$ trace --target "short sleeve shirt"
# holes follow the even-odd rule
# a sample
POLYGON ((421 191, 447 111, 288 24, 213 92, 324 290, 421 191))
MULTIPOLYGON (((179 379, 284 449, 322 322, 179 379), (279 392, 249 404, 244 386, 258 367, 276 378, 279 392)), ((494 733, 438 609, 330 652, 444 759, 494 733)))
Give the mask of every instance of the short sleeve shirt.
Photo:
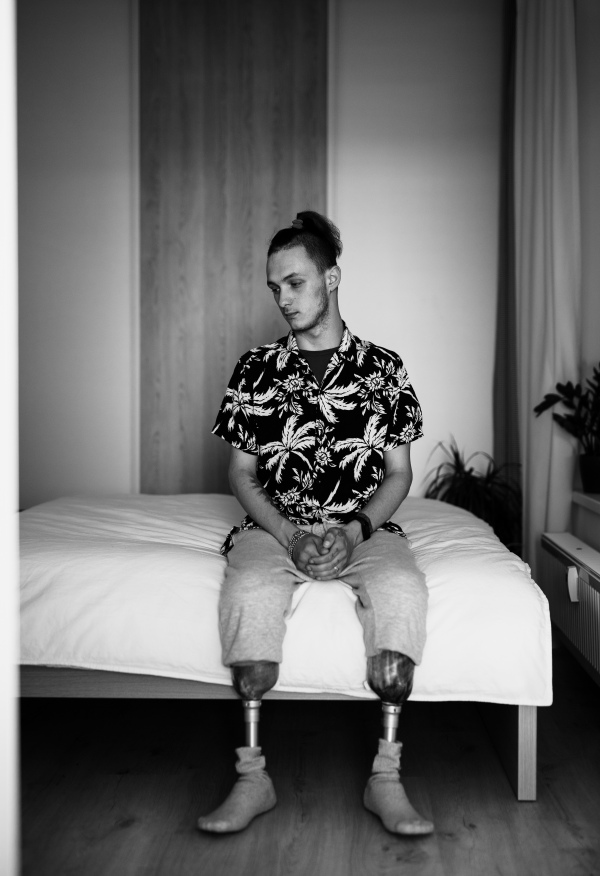
MULTIPOLYGON (((333 355, 320 385, 299 349, 293 332, 273 343, 254 348, 240 358, 234 370, 212 431, 236 448, 257 456, 257 478, 278 510, 294 524, 345 523, 364 507, 383 480, 385 474, 384 453, 422 436, 422 411, 402 361, 398 354, 354 336, 345 325, 340 345, 333 355)), ((249 516, 242 523, 242 529, 257 527, 249 516)), ((402 529, 389 522, 382 527, 402 534, 402 529)))

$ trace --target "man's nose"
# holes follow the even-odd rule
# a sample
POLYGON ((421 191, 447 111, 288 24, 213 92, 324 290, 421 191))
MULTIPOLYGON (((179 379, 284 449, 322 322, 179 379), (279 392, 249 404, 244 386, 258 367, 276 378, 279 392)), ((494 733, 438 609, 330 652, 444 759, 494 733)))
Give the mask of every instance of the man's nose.
POLYGON ((279 304, 282 309, 286 309, 289 304, 291 304, 292 300, 291 289, 283 289, 280 294, 279 304))

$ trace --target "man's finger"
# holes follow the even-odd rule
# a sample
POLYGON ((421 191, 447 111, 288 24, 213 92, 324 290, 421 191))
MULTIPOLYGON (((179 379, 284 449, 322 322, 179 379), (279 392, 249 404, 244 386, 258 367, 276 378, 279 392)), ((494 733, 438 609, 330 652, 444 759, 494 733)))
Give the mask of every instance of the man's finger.
POLYGON ((312 563, 306 564, 311 568, 319 575, 326 574, 330 574, 334 575, 340 572, 346 565, 346 557, 338 557, 332 561, 325 564, 320 564, 312 563))
POLYGON ((337 570, 333 569, 329 571, 315 571, 311 574, 315 577, 321 579, 328 579, 333 580, 337 578, 341 573, 344 567, 339 566, 337 570))
POLYGON ((328 565, 332 568, 336 563, 339 567, 343 555, 339 553, 334 554, 336 555, 320 556, 316 556, 310 559, 309 562, 310 565, 326 566, 328 565))

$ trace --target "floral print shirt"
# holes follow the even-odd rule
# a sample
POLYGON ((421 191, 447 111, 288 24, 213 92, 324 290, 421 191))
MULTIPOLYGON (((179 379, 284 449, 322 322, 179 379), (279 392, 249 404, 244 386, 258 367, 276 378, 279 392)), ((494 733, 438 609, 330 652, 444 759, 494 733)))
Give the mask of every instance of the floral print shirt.
MULTIPOLYGON (((402 361, 397 354, 356 337, 345 325, 340 345, 333 355, 320 385, 300 352, 293 332, 275 342, 252 349, 240 358, 233 373, 212 431, 234 447, 257 456, 257 477, 277 509, 295 524, 311 524, 316 522, 345 523, 364 507, 385 477, 384 453, 422 436, 422 412, 402 361)), ((231 548, 233 534, 241 529, 259 528, 248 515, 239 527, 234 527, 222 548, 224 554, 231 548)), ((389 521, 380 528, 403 535, 400 527, 389 521)))

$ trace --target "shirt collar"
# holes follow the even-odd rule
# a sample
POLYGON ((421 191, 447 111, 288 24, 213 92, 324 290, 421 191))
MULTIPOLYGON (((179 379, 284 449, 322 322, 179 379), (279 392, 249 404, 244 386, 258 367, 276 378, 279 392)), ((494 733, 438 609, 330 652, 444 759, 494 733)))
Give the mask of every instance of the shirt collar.
MULTIPOLYGON (((340 344, 337 351, 337 355, 346 360, 351 362, 357 360, 357 350, 359 339, 355 337, 344 322, 344 328, 340 344)), ((287 337, 286 350, 300 353, 295 336, 291 329, 287 337)))

